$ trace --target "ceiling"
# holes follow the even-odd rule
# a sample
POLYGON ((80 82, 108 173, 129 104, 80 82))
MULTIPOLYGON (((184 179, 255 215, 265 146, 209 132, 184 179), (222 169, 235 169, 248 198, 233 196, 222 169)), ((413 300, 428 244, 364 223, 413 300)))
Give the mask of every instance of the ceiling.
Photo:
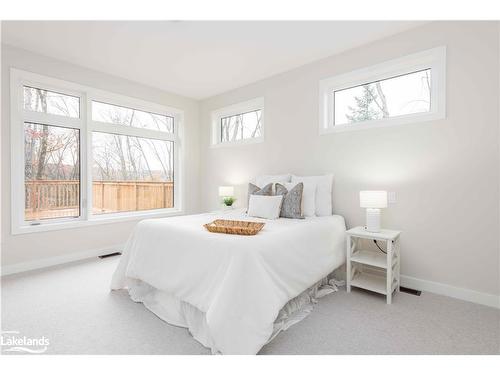
POLYGON ((2 21, 2 42, 92 69, 196 99, 206 98, 265 78, 366 43, 418 26, 422 22, 396 21, 2 21))

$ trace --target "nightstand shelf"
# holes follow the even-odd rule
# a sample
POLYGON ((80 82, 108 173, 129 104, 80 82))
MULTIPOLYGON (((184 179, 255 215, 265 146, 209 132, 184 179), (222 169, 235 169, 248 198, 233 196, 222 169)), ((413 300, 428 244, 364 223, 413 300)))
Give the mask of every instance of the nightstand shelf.
POLYGON ((387 304, 392 303, 392 295, 395 290, 399 290, 400 282, 400 232, 392 230, 383 230, 380 232, 374 233, 366 231, 363 227, 357 227, 347 231, 347 274, 346 281, 347 291, 351 292, 351 286, 372 291, 386 296, 387 304), (367 241, 374 240, 385 242, 386 254, 379 250, 368 250, 361 245, 367 241))
MULTIPOLYGON (((387 295, 386 284, 386 275, 381 275, 369 273, 358 273, 351 279, 351 286, 356 287, 363 289, 372 291, 380 294, 387 295)), ((398 287, 398 283, 396 279, 393 279, 391 290, 391 294, 398 287)))
MULTIPOLYGON (((370 250, 359 250, 351 255, 351 261, 376 267, 380 268, 387 269, 387 262, 386 255, 381 252, 377 252, 370 250)), ((393 267, 396 260, 394 258, 393 263, 393 267)))
POLYGON ((381 276, 373 274, 365 273, 359 273, 355 275, 351 281, 351 286, 357 287, 375 292, 381 294, 386 294, 386 280, 385 276, 381 276))

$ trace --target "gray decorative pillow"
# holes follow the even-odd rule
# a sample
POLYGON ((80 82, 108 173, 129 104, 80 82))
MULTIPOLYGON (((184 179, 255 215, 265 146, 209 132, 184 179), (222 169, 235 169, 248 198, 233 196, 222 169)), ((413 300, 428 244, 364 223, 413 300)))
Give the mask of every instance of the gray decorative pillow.
POLYGON ((280 217, 296 219, 305 219, 301 211, 302 203, 303 187, 304 187, 302 182, 298 183, 289 190, 283 185, 279 183, 276 183, 276 195, 282 195, 284 196, 280 213, 280 217))
POLYGON ((264 186, 262 189, 255 185, 251 183, 249 183, 248 190, 247 206, 248 208, 249 198, 250 200, 250 195, 258 195, 271 196, 272 194, 273 187, 273 183, 270 183, 264 186))

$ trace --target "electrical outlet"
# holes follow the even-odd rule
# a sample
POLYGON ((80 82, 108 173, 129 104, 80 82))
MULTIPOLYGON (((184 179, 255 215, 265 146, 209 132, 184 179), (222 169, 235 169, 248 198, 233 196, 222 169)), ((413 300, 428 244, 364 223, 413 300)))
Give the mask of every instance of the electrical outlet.
POLYGON ((397 202, 396 197, 396 192, 388 192, 388 203, 393 204, 395 204, 397 202))

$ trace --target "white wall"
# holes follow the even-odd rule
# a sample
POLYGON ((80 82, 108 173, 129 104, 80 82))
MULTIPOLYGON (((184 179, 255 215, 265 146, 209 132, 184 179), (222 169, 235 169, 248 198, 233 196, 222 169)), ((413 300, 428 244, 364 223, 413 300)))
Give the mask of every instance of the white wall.
POLYGON ((152 88, 53 59, 2 44, 1 74, 2 82, 2 115, 1 136, 2 200, 1 222, 2 242, 2 267, 10 266, 26 262, 34 262, 54 257, 71 257, 80 252, 110 247, 124 243, 127 239, 136 221, 131 221, 73 229, 19 235, 11 236, 10 219, 10 144, 9 140, 10 126, 10 114, 9 69, 13 67, 129 96, 177 108, 184 110, 184 126, 185 136, 183 144, 185 148, 185 213, 199 212, 199 134, 198 101, 171 94, 152 88))
POLYGON ((499 148, 499 36, 496 22, 435 22, 299 68, 224 94, 202 101, 200 115, 202 123, 201 154, 202 208, 207 209, 217 208, 217 185, 236 184, 239 201, 245 202, 247 181, 258 174, 290 172, 303 175, 331 172, 335 174, 334 211, 346 217, 348 226, 362 225, 365 213, 359 208, 358 191, 364 189, 384 189, 397 192, 397 203, 383 211, 385 227, 403 230, 402 273, 410 277, 493 295, 499 295, 499 148), (445 120, 387 128, 318 136, 318 83, 321 79, 441 45, 447 45, 447 116, 445 120), (226 148, 210 148, 210 112, 214 109, 260 96, 265 96, 265 143, 226 148))

